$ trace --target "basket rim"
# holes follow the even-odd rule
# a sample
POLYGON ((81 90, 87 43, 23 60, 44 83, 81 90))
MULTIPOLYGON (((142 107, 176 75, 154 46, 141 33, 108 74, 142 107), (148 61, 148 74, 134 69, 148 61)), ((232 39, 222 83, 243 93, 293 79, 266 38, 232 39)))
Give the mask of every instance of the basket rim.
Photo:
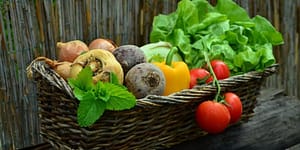
MULTIPOLYGON (((185 89, 178 92, 173 93, 167 96, 157 95, 148 95, 145 97, 140 99, 136 99, 137 101, 137 106, 151 105, 155 106, 159 106, 165 104, 187 103, 192 100, 200 98, 204 96, 208 96, 217 91, 216 87, 211 84, 204 84, 200 85, 196 85, 193 89, 185 89)), ((27 74, 28 78, 33 78, 35 81, 37 73, 48 80, 52 85, 67 93, 67 95, 74 99, 76 99, 71 88, 65 79, 64 79, 59 75, 52 69, 42 60, 38 60, 40 61, 35 61, 30 64, 27 68, 27 74)), ((261 71, 252 71, 242 74, 231 76, 228 78, 219 81, 221 88, 249 82, 254 79, 263 79, 278 71, 279 64, 275 63, 261 71)))

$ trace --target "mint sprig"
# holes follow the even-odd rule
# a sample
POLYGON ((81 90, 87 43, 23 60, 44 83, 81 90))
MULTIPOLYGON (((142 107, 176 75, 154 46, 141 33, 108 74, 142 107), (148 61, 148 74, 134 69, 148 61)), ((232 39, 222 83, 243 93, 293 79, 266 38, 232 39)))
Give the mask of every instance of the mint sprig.
POLYGON ((111 73, 111 78, 110 82, 102 82, 100 81, 96 84, 93 83, 92 77, 93 73, 90 67, 86 67, 81 70, 77 77, 78 78, 72 78, 68 80, 69 85, 72 87, 74 95, 79 101, 79 105, 77 110, 77 114, 78 124, 82 127, 86 127, 90 126, 96 122, 103 114, 106 110, 110 110, 119 111, 132 108, 136 105, 136 100, 134 95, 128 91, 126 87, 122 85, 118 82, 115 74, 111 73))

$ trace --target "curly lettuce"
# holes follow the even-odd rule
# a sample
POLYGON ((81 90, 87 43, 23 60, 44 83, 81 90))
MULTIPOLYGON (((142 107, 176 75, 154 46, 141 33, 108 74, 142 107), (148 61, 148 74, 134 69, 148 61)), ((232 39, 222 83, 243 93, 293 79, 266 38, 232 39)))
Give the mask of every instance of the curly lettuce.
POLYGON ((207 0, 183 0, 178 3, 177 10, 169 14, 160 14, 154 17, 152 28, 150 35, 150 42, 166 41, 179 48, 179 51, 183 58, 190 68, 197 68, 203 66, 205 62, 204 60, 203 51, 207 52, 210 59, 220 59, 227 63, 231 70, 232 74, 238 74, 256 70, 263 70, 264 68, 276 63, 273 53, 273 46, 283 44, 283 38, 281 33, 277 31, 269 21, 263 17, 258 15, 252 18, 250 18, 246 10, 241 7, 231 0, 218 0, 217 4, 213 7, 207 0))

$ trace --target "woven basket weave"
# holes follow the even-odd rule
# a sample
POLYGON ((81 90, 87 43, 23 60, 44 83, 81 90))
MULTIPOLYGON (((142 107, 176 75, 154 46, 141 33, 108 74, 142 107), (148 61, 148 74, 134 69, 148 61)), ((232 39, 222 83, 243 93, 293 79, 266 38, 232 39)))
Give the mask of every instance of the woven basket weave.
MULTIPOLYGON (((141 99, 137 99, 137 104, 134 108, 124 111, 106 111, 100 119, 95 124, 90 127, 82 128, 77 123, 77 116, 76 112, 78 104, 78 100, 74 96, 70 87, 63 79, 43 62, 37 61, 30 66, 30 69, 33 73, 34 80, 37 81, 38 89, 39 113, 41 125, 41 134, 45 140, 52 144, 57 149, 130 149, 158 149, 170 147, 188 140, 192 140, 198 137, 208 134, 201 130, 196 124, 194 117, 195 110, 198 104, 205 100, 214 98, 216 91, 216 87, 209 85, 201 85, 197 86, 193 89, 184 90, 169 96, 161 96, 149 95, 145 98, 141 99)), ((253 111, 260 88, 266 78, 277 71, 278 65, 275 64, 261 72, 255 71, 231 77, 220 81, 222 92, 229 91, 235 92, 241 98, 243 105, 243 110, 242 121, 246 120, 253 115, 253 111)))

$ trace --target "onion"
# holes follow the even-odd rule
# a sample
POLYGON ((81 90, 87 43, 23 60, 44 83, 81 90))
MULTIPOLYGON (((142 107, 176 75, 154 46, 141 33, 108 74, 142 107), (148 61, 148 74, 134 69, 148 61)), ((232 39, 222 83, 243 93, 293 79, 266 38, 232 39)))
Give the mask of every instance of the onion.
POLYGON ((28 68, 27 66, 27 76, 31 78, 32 78, 32 71, 29 69, 32 67, 30 67, 34 62, 39 61, 43 61, 47 64, 48 64, 50 68, 51 68, 60 76, 64 79, 66 80, 67 79, 70 77, 70 72, 72 63, 67 61, 61 62, 44 57, 37 57, 34 61, 33 60, 29 66, 28 68))
POLYGON ((96 38, 98 39, 95 39, 92 41, 91 42, 88 47, 89 47, 90 50, 95 49, 100 49, 109 50, 107 51, 113 52, 114 50, 117 46, 112 40, 100 38, 96 38))
POLYGON ((54 68, 53 68, 55 72, 57 72, 60 76, 66 80, 70 77, 70 72, 72 63, 67 61, 63 61, 65 62, 58 62, 54 68))
POLYGON ((72 40, 74 41, 65 42, 67 43, 59 42, 57 43, 58 53, 58 60, 62 62, 64 61, 73 62, 78 56, 84 52, 87 52, 89 49, 87 45, 83 42, 79 40, 72 40))

